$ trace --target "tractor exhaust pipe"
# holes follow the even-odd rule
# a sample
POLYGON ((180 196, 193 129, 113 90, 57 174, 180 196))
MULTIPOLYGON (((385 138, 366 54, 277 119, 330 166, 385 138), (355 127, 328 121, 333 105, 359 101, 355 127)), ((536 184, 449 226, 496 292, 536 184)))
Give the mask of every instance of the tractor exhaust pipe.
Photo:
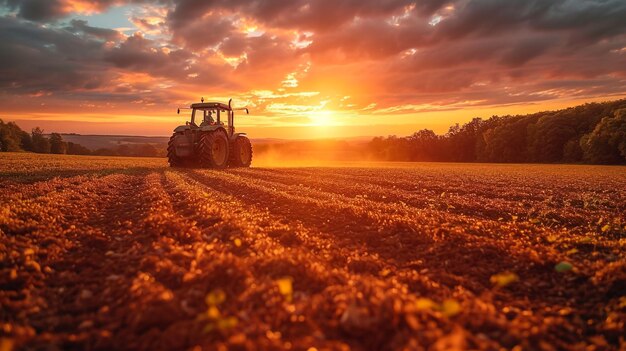
POLYGON ((233 110, 231 111, 245 110, 247 115, 248 113, 249 115, 249 111, 248 108, 232 108, 231 103, 232 105, 232 98, 230 98, 228 103, 229 109, 233 110))
POLYGON ((245 110, 247 115, 248 113, 249 115, 249 111, 248 108, 244 107, 242 108, 237 108, 231 109, 234 111, 245 110))

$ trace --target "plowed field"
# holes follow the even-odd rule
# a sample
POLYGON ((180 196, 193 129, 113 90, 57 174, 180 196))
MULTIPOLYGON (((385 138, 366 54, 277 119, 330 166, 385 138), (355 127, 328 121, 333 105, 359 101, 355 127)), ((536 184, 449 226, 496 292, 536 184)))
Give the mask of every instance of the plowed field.
POLYGON ((346 167, 229 169, 224 171, 167 168, 163 159, 50 156, 0 153, 0 349, 131 349, 154 350, 203 349, 386 350, 514 349, 519 350, 598 350, 626 348, 626 167, 538 165, 415 164, 351 164, 346 167))

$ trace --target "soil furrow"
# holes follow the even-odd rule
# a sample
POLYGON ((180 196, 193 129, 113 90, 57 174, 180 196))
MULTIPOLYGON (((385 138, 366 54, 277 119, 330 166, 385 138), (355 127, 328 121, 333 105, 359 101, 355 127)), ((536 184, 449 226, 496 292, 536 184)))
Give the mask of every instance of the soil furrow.
MULTIPOLYGON (((64 164, 59 157, 44 158, 36 166, 14 156, 11 168, 0 171, 0 349, 14 343, 15 349, 166 350, 190 349, 297 350, 313 347, 319 350, 576 349, 623 349, 625 258, 622 244, 626 230, 626 178, 619 168, 585 166, 402 164, 391 167, 199 170, 163 168, 163 160, 113 159, 99 158, 86 165, 81 157, 64 164)), ((37 161, 38 155, 18 156, 37 161)))

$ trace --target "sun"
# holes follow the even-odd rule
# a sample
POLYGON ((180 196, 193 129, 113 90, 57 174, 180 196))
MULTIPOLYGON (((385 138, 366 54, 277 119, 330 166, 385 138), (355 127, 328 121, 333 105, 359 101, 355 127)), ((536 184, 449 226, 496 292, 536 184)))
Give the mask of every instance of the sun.
POLYGON ((339 130, 337 127, 341 125, 338 119, 338 114, 336 111, 328 110, 317 110, 308 112, 307 116, 309 120, 307 131, 311 138, 323 138, 336 137, 339 130))
POLYGON ((313 111, 308 113, 308 118, 309 116, 311 126, 320 127, 332 126, 336 122, 333 117, 333 112, 328 110, 321 110, 317 111, 313 111))

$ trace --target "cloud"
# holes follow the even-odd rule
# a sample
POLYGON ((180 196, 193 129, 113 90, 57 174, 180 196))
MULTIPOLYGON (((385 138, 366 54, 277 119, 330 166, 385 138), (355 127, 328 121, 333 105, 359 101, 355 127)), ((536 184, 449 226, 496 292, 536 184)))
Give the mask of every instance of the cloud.
POLYGON ((93 27, 88 25, 87 21, 74 19, 70 21, 70 26, 66 27, 66 29, 75 33, 81 33, 87 35, 107 41, 116 41, 120 40, 125 37, 119 32, 115 30, 110 29, 93 27))
POLYGON ((437 111, 468 106, 526 103, 571 97, 608 96, 625 93, 626 65, 626 3, 622 0, 427 0, 293 0, 0 0, 0 72, 0 83, 5 101, 15 97, 43 94, 50 102, 71 104, 79 97, 95 101, 146 102, 163 105, 200 96, 235 96, 253 105, 269 116, 297 113, 298 107, 308 106, 341 109, 355 113, 437 111), (128 19, 136 28, 121 33, 113 28, 102 28, 77 15, 100 13, 108 17, 111 7, 126 4, 128 19), (271 91, 271 97, 257 95, 254 91, 271 91), (351 96, 349 103, 341 103, 341 98, 351 96))
POLYGON ((585 44, 589 44, 601 39, 611 38, 626 33, 626 2, 619 0, 605 0, 573 1, 559 1, 541 16, 532 18, 530 21, 532 28, 542 31, 567 31, 571 44, 581 43, 585 44))
POLYGON ((198 50, 217 45, 225 39, 232 35, 236 28, 233 24, 233 18, 226 16, 222 16, 218 14, 214 14, 188 20, 185 24, 175 28, 174 33, 174 41, 194 50, 198 50))
POLYGON ((106 68, 101 65, 100 60, 104 46, 103 41, 82 35, 78 35, 71 30, 46 28, 33 24, 6 17, 0 17, 0 49, 3 53, 0 57, 0 85, 5 89, 10 89, 28 94, 38 91, 45 91, 54 92, 60 90, 85 89, 95 89, 101 86, 107 75, 106 68))
MULTIPOLYGON (((384 17, 401 10, 405 7, 411 5, 413 1, 407 0, 343 0, 339 1, 331 0, 308 1, 304 0, 285 1, 279 0, 254 0, 250 1, 236 0, 219 0, 215 1, 189 0, 175 0, 175 5, 169 16, 173 27, 180 27, 191 18, 201 17, 207 13, 221 10, 252 17, 267 26, 294 29, 322 31, 334 30, 357 17, 384 17)), ((428 3, 440 3, 442 2, 429 0, 428 3)))
POLYGON ((49 0, 4 0, 4 3, 11 9, 17 9, 19 16, 28 20, 39 21, 53 19, 61 16, 65 13, 59 1, 49 0))
MULTIPOLYGON (((398 26, 384 21, 369 19, 365 19, 354 22, 343 30, 322 35, 314 35, 312 44, 304 50, 324 60, 328 53, 343 56, 349 60, 357 60, 382 59, 399 53, 410 48, 426 46, 430 39, 430 29, 427 23, 417 21, 409 23, 403 21, 398 26)), ((330 60, 337 59, 331 55, 330 60)))
POLYGON ((4 3, 10 10, 16 10, 19 17, 29 20, 36 21, 46 21, 55 20, 73 13, 88 13, 99 12, 120 1, 112 0, 2 0, 0 4, 4 3))
POLYGON ((510 33, 522 27, 534 18, 543 17, 551 7, 562 0, 547 1, 539 0, 509 0, 505 2, 497 0, 473 0, 465 2, 458 1, 453 13, 436 26, 436 40, 450 40, 459 39, 470 36, 495 36, 504 32, 510 33))

